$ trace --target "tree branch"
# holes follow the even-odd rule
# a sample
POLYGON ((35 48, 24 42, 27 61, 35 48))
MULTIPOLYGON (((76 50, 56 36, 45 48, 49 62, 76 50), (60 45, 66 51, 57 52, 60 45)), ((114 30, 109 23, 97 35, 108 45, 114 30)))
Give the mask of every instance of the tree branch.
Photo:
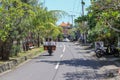
POLYGON ((113 30, 117 32, 120 32, 120 30, 116 28, 112 27, 112 25, 108 22, 106 21, 109 27, 113 30))

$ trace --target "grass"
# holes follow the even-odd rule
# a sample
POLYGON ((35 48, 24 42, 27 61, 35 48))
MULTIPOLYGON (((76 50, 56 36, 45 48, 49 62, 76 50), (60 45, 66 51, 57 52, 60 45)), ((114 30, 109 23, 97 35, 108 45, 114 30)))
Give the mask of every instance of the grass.
POLYGON ((18 53, 18 56, 13 56, 9 58, 12 59, 10 58, 14 59, 12 58, 17 58, 29 55, 30 54, 36 55, 39 54, 44 51, 43 48, 44 47, 39 47, 41 48, 35 48, 31 50, 29 50, 25 52, 18 53))
MULTIPOLYGON (((14 60, 18 58, 32 54, 33 54, 33 56, 40 54, 43 52, 44 52, 44 51, 43 47, 39 47, 41 48, 35 48, 31 50, 29 50, 25 52, 18 53, 18 56, 14 56, 10 57, 10 60, 8 61, 14 60)), ((2 64, 6 62, 9 62, 7 61, 2 61, 1 59, 0 64, 2 64)))

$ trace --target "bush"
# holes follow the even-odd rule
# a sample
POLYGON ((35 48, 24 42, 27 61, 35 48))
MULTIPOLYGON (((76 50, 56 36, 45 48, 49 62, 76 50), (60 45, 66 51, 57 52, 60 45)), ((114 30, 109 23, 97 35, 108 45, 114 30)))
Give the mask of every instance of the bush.
POLYGON ((11 50, 10 54, 11 58, 13 56, 18 56, 18 54, 21 50, 20 45, 13 45, 11 50))

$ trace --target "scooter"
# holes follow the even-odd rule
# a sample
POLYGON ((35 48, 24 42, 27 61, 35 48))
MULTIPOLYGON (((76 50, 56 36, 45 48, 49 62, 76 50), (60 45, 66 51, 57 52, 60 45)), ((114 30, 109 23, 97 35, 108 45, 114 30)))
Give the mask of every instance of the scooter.
POLYGON ((100 48, 96 49, 95 52, 97 57, 99 58, 105 55, 114 55, 115 57, 119 57, 119 51, 115 46, 111 45, 110 45, 106 47, 108 48, 107 49, 101 48, 103 49, 100 48))
POLYGON ((110 55, 114 55, 115 57, 119 57, 119 50, 113 45, 109 45, 106 51, 107 54, 110 55))
POLYGON ((48 52, 51 57, 52 53, 56 50, 56 45, 44 45, 44 50, 48 51, 48 52))
POLYGON ((51 56, 53 52, 52 47, 53 46, 48 46, 48 52, 50 56, 51 56))

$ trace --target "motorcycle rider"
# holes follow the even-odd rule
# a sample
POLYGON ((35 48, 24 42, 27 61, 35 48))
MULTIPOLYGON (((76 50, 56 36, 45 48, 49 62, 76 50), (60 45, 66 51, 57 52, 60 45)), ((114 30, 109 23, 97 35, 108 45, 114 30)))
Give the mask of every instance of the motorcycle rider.
POLYGON ((55 42, 53 41, 52 40, 50 37, 46 43, 48 47, 47 48, 49 54, 50 56, 53 52, 53 46, 55 46, 55 42))

